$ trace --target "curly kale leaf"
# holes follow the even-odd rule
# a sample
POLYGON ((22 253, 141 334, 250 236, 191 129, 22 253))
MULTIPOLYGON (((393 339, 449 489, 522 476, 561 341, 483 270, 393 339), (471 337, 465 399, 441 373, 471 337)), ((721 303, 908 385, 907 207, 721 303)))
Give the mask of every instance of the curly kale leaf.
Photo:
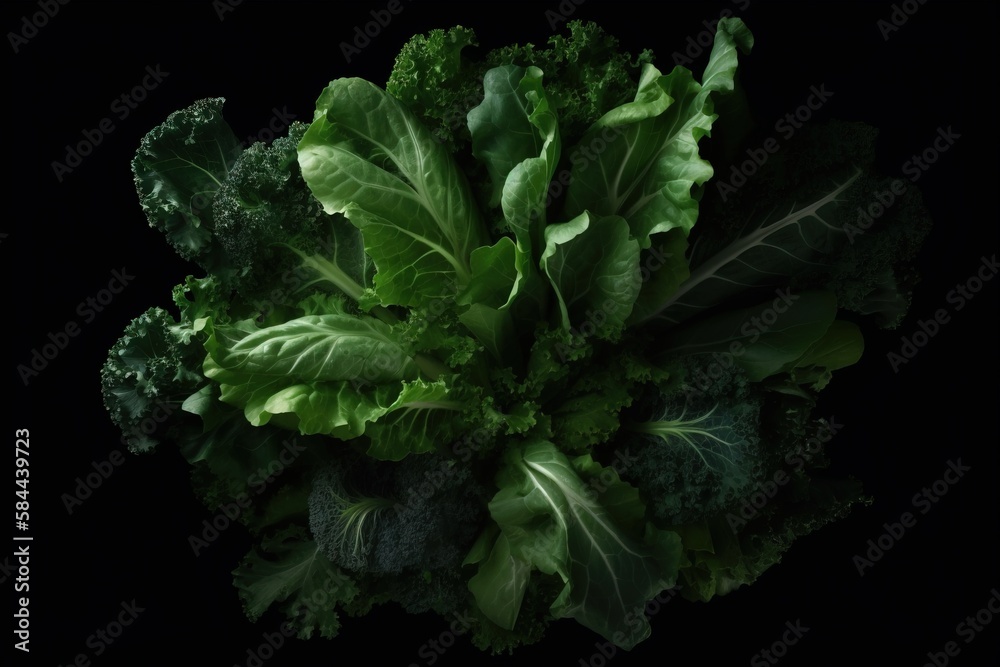
POLYGON ((386 87, 388 92, 409 106, 425 125, 453 152, 470 141, 465 115, 483 101, 483 80, 487 70, 504 65, 533 66, 540 68, 545 76, 547 92, 556 98, 561 130, 565 136, 578 137, 591 124, 609 110, 628 101, 635 92, 642 64, 652 62, 652 53, 646 50, 636 56, 620 50, 617 39, 607 34, 597 24, 569 21, 569 35, 555 35, 550 38, 548 48, 538 48, 531 44, 506 46, 493 50, 478 60, 466 57, 462 52, 466 47, 477 45, 474 31, 461 27, 434 31, 411 38, 398 55, 386 87))
POLYGON ((213 237, 215 222, 212 206, 212 200, 242 151, 242 146, 230 127, 223 119, 221 111, 224 98, 211 98, 199 101, 187 108, 170 114, 164 122, 145 136, 132 162, 132 168, 141 204, 151 226, 161 230, 178 253, 184 258, 196 262, 209 271, 226 269, 226 263, 219 245, 213 237))
POLYGON ((129 448, 137 452, 148 451, 156 446, 172 422, 166 422, 173 414, 179 412, 182 404, 205 380, 196 370, 204 357, 204 351, 196 344, 186 345, 182 329, 168 312, 160 308, 153 308, 131 322, 120 339, 111 349, 101 372, 101 378, 104 401, 114 423, 121 428, 129 448))
POLYGON ((275 139, 270 145, 255 143, 243 152, 219 187, 213 202, 214 231, 232 269, 229 285, 246 301, 264 313, 279 305, 292 305, 304 297, 301 290, 311 283, 333 277, 333 285, 357 301, 362 297, 364 286, 369 285, 374 271, 363 247, 360 234, 343 216, 326 214, 303 181, 296 150, 308 126, 296 122, 291 125, 288 136, 275 139))
POLYGON ((293 527, 282 530, 265 540, 259 549, 255 547, 234 572, 234 584, 240 593, 248 618, 256 621, 271 604, 280 602, 288 620, 297 629, 299 638, 309 639, 317 629, 322 637, 332 638, 337 635, 340 625, 335 608, 338 603, 349 603, 358 593, 355 583, 325 557, 317 544, 308 538, 304 529, 293 527))

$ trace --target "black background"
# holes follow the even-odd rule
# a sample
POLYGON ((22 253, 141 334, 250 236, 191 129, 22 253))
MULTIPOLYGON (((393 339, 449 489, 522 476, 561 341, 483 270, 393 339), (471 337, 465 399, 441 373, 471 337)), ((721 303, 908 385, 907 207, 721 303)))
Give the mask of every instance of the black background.
MULTIPOLYGON (((98 370, 126 323, 152 305, 169 306, 171 288, 196 269, 177 258, 140 211, 128 165, 141 137, 170 113, 206 96, 224 96, 227 119, 241 137, 258 134, 278 108, 308 122, 316 96, 332 78, 361 75, 383 85, 399 48, 413 33, 459 24, 475 28, 485 48, 515 41, 546 42, 559 2, 434 4, 402 1, 403 10, 348 63, 339 48, 387 2, 313 4, 245 2, 220 16, 210 0, 192 3, 67 4, 15 53, 7 40, 6 199, 13 207, 0 228, 9 299, 3 323, 10 352, 4 420, 11 450, 18 427, 31 431, 31 656, 12 651, 18 664, 68 665, 82 652, 100 664, 241 665, 281 620, 270 613, 255 625, 245 621, 229 574, 250 546, 243 528, 233 526, 196 559, 186 540, 210 514, 194 501, 183 460, 169 448, 150 456, 125 455, 125 462, 69 516, 60 497, 122 445, 102 406, 98 370), (15 369, 72 319, 82 331, 26 388, 15 369), (51 166, 106 116, 116 126, 81 164, 59 182, 51 166), (86 641, 132 599, 145 611, 98 657, 86 641), (88 325, 76 308, 123 268, 135 279, 88 325), (170 73, 124 120, 111 111, 112 101, 141 82, 148 65, 170 73)), ((780 564, 750 587, 705 605, 673 600, 652 618, 653 636, 630 653, 616 652, 609 665, 697 664, 744 665, 781 637, 787 620, 810 628, 780 665, 922 665, 951 639, 960 643, 954 665, 996 664, 1000 617, 967 644, 956 633, 956 624, 983 608, 1000 581, 997 569, 997 279, 990 282, 959 312, 945 300, 948 291, 969 278, 997 251, 996 4, 927 2, 885 40, 878 25, 895 11, 889 3, 752 3, 741 14, 756 37, 754 50, 739 66, 758 121, 767 127, 805 101, 813 84, 835 93, 815 117, 866 121, 882 129, 879 162, 886 175, 901 176, 903 163, 932 144, 939 128, 951 128, 961 136, 917 182, 936 224, 917 261, 923 277, 907 320, 897 332, 866 330, 866 355, 858 365, 837 373, 818 411, 844 425, 831 446, 837 469, 859 476, 875 503, 797 543, 780 564), (905 511, 915 511, 910 499, 959 459, 971 469, 862 578, 851 560, 905 511), (952 320, 896 374, 885 358, 939 308, 947 308, 952 320)), ((385 607, 362 619, 347 619, 337 640, 288 641, 265 665, 432 664, 420 648, 446 631, 447 621, 385 607)), ((632 52, 651 47, 663 72, 673 68, 672 55, 734 3, 566 2, 574 17, 599 21, 632 52)), ((555 622, 543 643, 491 659, 461 637, 433 664, 601 665, 592 655, 600 638, 571 621, 555 622)), ((19 32, 38 5, 6 2, 0 28, 19 32)), ((2 466, 13 511, 13 455, 2 466)), ((9 610, 14 607, 13 573, 0 584, 9 610)), ((8 614, 1 635, 12 644, 13 619, 8 614)), ((700 79, 708 51, 689 65, 700 79)))

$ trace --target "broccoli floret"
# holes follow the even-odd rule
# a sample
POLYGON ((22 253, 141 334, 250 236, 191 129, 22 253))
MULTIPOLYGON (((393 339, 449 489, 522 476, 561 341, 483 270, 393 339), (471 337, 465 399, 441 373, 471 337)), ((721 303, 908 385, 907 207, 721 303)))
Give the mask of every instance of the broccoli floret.
POLYGON ((223 98, 208 98, 169 115, 166 120, 144 137, 132 162, 135 183, 142 207, 151 226, 160 230, 183 258, 194 261, 208 272, 222 272, 228 269, 223 253, 213 233, 215 229, 212 202, 216 192, 239 157, 242 147, 232 130, 222 118, 223 98))
POLYGON ((396 520, 386 524, 375 560, 381 571, 390 572, 444 568, 459 565, 478 534, 485 518, 489 492, 474 480, 468 467, 441 456, 410 456, 398 467, 394 476, 395 492, 400 500, 395 509, 396 520))
POLYGON ((489 492, 474 480, 469 469, 440 455, 409 456, 400 464, 360 462, 351 464, 338 461, 315 475, 309 501, 311 529, 317 542, 332 562, 353 571, 383 574, 415 573, 458 567, 485 519, 489 492), (348 469, 351 480, 367 479, 367 486, 362 489, 348 489, 345 484, 348 469))
POLYGON ((661 389, 653 385, 624 424, 631 433, 640 434, 633 451, 635 462, 621 473, 645 493, 648 506, 655 517, 666 524, 680 524, 698 521, 719 513, 738 500, 757 482, 761 475, 759 423, 760 401, 753 392, 744 372, 735 365, 721 371, 713 366, 709 377, 707 367, 715 362, 711 357, 704 355, 685 358, 678 370, 683 373, 684 381, 679 389, 674 382, 661 389), (701 377, 712 379, 706 383, 701 377))
POLYGON ((275 139, 270 145, 255 143, 244 151, 217 192, 213 202, 215 233, 232 269, 228 284, 246 302, 266 312, 275 306, 294 304, 306 296, 302 289, 321 277, 330 278, 328 271, 340 272, 334 285, 357 300, 364 285, 369 284, 372 270, 365 254, 360 233, 342 215, 328 215, 303 181, 297 158, 297 146, 309 125, 296 122, 291 125, 288 136, 275 139))
POLYGON ((463 609, 468 603, 470 596, 468 588, 468 573, 456 567, 416 572, 407 571, 391 579, 391 598, 402 606, 408 613, 417 614, 433 611, 443 616, 448 616, 463 609))
POLYGON ((345 486, 346 469, 335 463, 322 469, 313 480, 312 487, 309 497, 309 525, 317 544, 330 561, 349 570, 360 572, 370 570, 371 554, 385 520, 392 520, 392 510, 394 503, 390 498, 372 494, 351 493, 345 486))

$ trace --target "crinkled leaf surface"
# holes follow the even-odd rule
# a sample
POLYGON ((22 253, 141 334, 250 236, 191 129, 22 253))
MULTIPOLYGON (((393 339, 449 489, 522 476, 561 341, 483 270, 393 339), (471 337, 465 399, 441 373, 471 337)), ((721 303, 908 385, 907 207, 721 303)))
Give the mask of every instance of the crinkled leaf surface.
POLYGON ((222 116, 223 98, 210 98, 199 101, 187 108, 173 113, 161 124, 144 137, 131 165, 141 204, 151 226, 161 230, 181 256, 212 269, 212 255, 216 250, 212 235, 212 199, 242 151, 242 145, 222 116))
POLYGON ((737 47, 749 52, 753 37, 740 19, 720 19, 711 56, 700 85, 687 69, 679 66, 665 76, 652 65, 645 65, 634 101, 609 111, 581 139, 571 153, 575 156, 565 212, 567 219, 588 211, 595 215, 620 215, 628 221, 634 236, 644 249, 650 246, 650 235, 678 228, 688 233, 698 218, 698 200, 692 196, 692 188, 703 184, 714 174, 711 165, 699 155, 698 140, 709 133, 716 117, 710 95, 732 90, 737 63, 737 47))

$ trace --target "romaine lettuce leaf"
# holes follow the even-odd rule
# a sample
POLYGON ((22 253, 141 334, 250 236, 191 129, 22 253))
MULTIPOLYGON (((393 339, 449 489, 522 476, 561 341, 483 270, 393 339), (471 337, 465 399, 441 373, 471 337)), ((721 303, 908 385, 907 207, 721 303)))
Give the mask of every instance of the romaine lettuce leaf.
POLYGON ((452 157, 402 104, 371 83, 359 78, 333 80, 317 101, 316 118, 299 145, 299 161, 305 182, 328 213, 342 213, 362 231, 366 250, 376 265, 375 292, 383 305, 426 306, 468 284, 472 273, 469 264, 471 252, 489 241, 464 175, 458 169, 452 157))

